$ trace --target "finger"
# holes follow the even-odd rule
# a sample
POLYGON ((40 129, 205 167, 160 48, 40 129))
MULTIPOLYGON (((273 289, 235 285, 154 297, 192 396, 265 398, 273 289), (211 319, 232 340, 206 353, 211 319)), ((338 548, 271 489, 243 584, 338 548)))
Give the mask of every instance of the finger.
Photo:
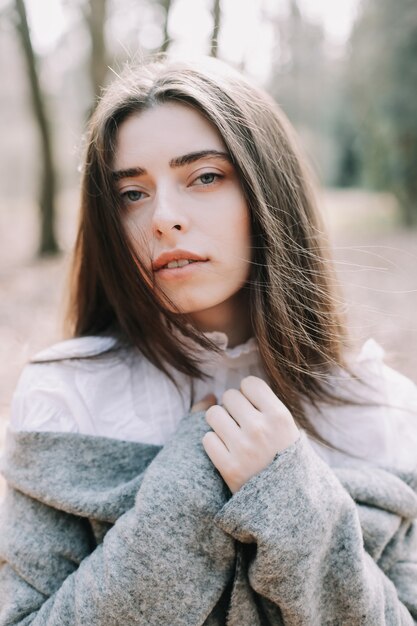
POLYGON ((241 428, 243 428, 257 420, 261 417, 259 412, 249 400, 244 396, 242 392, 236 389, 229 389, 222 395, 222 405, 241 428))
POLYGON ((222 441, 228 450, 231 450, 233 443, 239 435, 240 431, 240 428, 236 422, 222 406, 214 405, 209 408, 206 413, 206 421, 213 430, 222 441))
POLYGON ((259 378, 254 376, 248 376, 241 380, 240 390, 243 394, 252 404, 257 410, 266 415, 274 415, 277 413, 290 415, 290 413, 286 406, 282 403, 266 382, 259 378))
POLYGON ((191 407, 191 412, 195 412, 204 411, 208 409, 212 405, 216 404, 217 400, 214 394, 209 394, 196 403, 191 407))
POLYGON ((229 459, 229 452, 222 441, 215 432, 211 431, 203 435, 202 442, 205 451, 213 464, 220 473, 221 475, 228 463, 229 459))

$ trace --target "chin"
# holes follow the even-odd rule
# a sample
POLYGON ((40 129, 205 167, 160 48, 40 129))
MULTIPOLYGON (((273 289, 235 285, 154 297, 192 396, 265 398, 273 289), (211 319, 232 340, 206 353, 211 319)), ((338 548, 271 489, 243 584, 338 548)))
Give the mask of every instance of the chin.
POLYGON ((168 305, 167 308, 172 312, 190 315, 202 313, 218 306, 224 301, 215 299, 211 300, 198 298, 176 298, 167 293, 166 295, 171 299, 175 307, 175 309, 168 305))

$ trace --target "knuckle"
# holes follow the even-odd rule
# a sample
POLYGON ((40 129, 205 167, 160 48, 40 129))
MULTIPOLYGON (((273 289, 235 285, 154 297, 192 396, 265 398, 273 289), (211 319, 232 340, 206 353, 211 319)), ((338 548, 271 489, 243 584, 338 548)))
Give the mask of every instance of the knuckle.
POLYGON ((236 461, 230 461, 224 469, 224 472, 228 479, 229 480, 234 482, 239 479, 240 475, 240 468, 236 461))
POLYGON ((263 438, 265 433, 265 429, 263 424, 259 421, 253 421, 250 425, 250 432, 251 438, 258 439, 256 440, 263 438))
POLYGON ((274 412, 274 418, 284 425, 291 422, 293 419, 291 414, 287 408, 281 403, 281 406, 277 408, 274 412))
POLYGON ((240 442, 239 447, 240 451, 242 455, 246 457, 250 456, 253 451, 253 447, 252 442, 248 439, 244 439, 240 442))

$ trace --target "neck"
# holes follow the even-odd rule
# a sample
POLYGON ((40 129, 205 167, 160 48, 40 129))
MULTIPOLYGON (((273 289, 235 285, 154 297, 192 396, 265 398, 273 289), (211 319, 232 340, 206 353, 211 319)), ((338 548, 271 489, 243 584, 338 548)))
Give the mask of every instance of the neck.
POLYGON ((228 347, 232 348, 246 341, 253 335, 253 331, 248 312, 248 303, 244 293, 240 292, 232 299, 211 308, 191 315, 193 325, 201 331, 206 332, 220 331, 226 334, 228 338, 228 347))

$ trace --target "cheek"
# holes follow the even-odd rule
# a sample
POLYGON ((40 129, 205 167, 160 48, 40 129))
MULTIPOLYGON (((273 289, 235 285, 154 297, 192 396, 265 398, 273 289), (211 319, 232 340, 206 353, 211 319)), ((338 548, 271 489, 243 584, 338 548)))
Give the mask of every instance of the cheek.
POLYGON ((216 238, 219 243, 219 247, 225 245, 232 250, 240 250, 242 256, 247 259, 247 252, 251 246, 251 221, 249 209, 240 189, 235 188, 227 196, 223 198, 218 208, 210 218, 210 230, 216 238))
POLYGON ((251 271, 252 251, 252 244, 251 227, 249 213, 245 208, 241 210, 224 222, 218 237, 218 250, 221 258, 226 259, 227 271, 230 283, 236 284, 236 280, 240 285, 249 279, 251 271))
POLYGON ((128 234, 130 238, 134 238, 138 236, 138 234, 144 232, 144 228, 141 220, 136 212, 132 211, 133 212, 127 212, 123 219, 123 225, 127 234, 128 234))
POLYGON ((245 214, 242 218, 240 226, 240 257, 242 260, 242 272, 244 275, 244 282, 250 278, 251 270, 251 263, 253 259, 252 231, 249 210, 246 208, 245 214))
POLYGON ((232 235, 231 240, 233 244, 233 247, 239 251, 239 255, 242 260, 249 261, 252 259, 252 239, 251 224, 249 210, 245 204, 241 208, 233 224, 230 229, 232 235))
POLYGON ((144 262, 146 266, 150 266, 152 256, 151 251, 150 237, 147 231, 146 226, 143 221, 133 214, 124 218, 122 223, 127 237, 134 251, 140 259, 144 262))

